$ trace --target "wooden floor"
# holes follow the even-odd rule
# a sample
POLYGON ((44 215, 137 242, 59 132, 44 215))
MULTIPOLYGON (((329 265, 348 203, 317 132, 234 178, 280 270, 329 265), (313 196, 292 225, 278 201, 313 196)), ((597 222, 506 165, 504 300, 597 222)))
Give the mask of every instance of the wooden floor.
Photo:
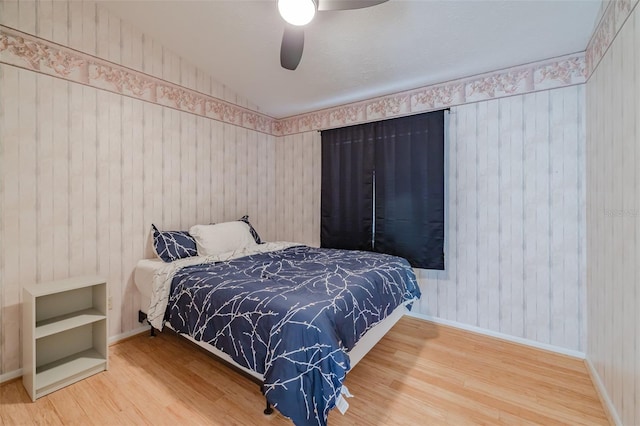
MULTIPOLYGON (((608 424, 601 404, 582 361, 415 319, 404 317, 388 334, 347 376, 346 384, 355 397, 349 400, 351 407, 344 416, 334 410, 329 417, 329 425, 383 425, 554 424, 587 425, 608 424)), ((264 400, 257 385, 173 334, 164 333, 155 338, 140 335, 110 347, 110 370, 56 392, 31 403, 19 379, 0 386, 0 423, 8 425, 21 424, 86 424, 109 425, 142 424, 165 425, 201 424, 214 425, 291 425, 281 414, 266 416, 262 414, 264 400)))

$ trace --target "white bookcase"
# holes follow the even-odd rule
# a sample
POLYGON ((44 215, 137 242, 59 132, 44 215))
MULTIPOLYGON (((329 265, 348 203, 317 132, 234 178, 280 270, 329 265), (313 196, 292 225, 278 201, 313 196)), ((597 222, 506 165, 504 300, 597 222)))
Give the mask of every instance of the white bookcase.
POLYGON ((105 279, 95 276, 79 277, 27 286, 23 287, 23 383, 33 401, 40 397, 108 368, 107 295, 107 284, 105 279))

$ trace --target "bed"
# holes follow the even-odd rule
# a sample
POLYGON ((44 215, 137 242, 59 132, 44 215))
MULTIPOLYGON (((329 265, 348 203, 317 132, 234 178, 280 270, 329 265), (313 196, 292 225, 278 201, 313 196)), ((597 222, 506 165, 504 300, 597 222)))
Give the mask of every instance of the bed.
POLYGON ((142 297, 141 310, 154 328, 161 329, 165 324, 188 339, 260 381, 267 401, 297 425, 325 425, 329 411, 336 406, 343 412, 349 406, 344 397, 351 396, 342 383, 346 375, 401 317, 420 294, 413 271, 405 259, 383 254, 316 248, 293 243, 272 242, 251 244, 212 254, 198 247, 200 255, 167 262, 156 259, 141 259, 136 268, 134 278, 142 297))

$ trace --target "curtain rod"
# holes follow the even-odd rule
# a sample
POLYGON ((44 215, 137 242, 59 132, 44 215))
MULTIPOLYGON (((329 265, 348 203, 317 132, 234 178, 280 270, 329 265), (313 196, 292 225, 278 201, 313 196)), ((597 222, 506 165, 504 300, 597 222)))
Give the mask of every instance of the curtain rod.
MULTIPOLYGON (((451 109, 452 108, 448 107, 446 108, 424 112, 418 112, 397 117, 386 118, 382 120, 375 120, 378 121, 383 121, 398 118, 408 117, 410 116, 429 113, 433 112, 444 111, 449 112, 451 115, 451 109)), ((364 123, 359 123, 351 125, 345 126, 346 127, 347 127, 368 123, 366 122, 362 122, 364 123)), ((315 130, 320 133, 324 130, 329 130, 335 128, 330 128, 326 129, 323 129, 315 130)), ((374 122, 376 121, 372 121, 370 122, 374 122)))

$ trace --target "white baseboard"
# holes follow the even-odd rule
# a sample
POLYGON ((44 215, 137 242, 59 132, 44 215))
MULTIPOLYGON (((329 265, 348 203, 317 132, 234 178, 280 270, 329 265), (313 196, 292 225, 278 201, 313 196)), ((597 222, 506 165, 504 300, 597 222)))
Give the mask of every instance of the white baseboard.
MULTIPOLYGON (((149 326, 142 326, 124 333, 109 337, 108 341, 109 345, 113 344, 119 341, 135 335, 140 334, 145 332, 149 332, 150 328, 149 326)), ((6 382, 22 376, 22 369, 18 369, 13 371, 5 373, 0 375, 0 383, 6 382)))
POLYGON ((146 325, 147 326, 141 326, 129 331, 113 336, 109 337, 108 341, 109 345, 116 343, 121 340, 146 332, 150 332, 150 326, 146 325))
POLYGON ((22 369, 19 369, 6 373, 0 375, 0 383, 2 383, 18 378, 22 376, 22 369))
POLYGON ((599 397, 602 403, 610 422, 617 426, 622 426, 622 423, 615 407, 609 396, 607 391, 600 377, 588 356, 585 360, 585 365, 586 365, 599 397))
POLYGON ((582 352, 560 347, 510 335, 490 330, 453 321, 430 316, 428 315, 410 312, 405 315, 424 320, 473 332, 524 345, 569 356, 583 360, 586 359, 586 354, 582 352))

